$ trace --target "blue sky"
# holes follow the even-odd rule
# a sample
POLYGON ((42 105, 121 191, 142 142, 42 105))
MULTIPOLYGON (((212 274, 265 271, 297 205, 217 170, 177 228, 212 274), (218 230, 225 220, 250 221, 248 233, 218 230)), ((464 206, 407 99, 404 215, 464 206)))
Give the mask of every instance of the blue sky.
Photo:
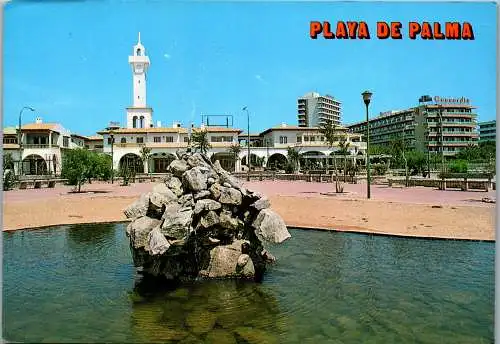
POLYGON ((59 122, 73 132, 90 135, 104 128, 111 121, 125 122, 125 107, 132 104, 132 77, 128 59, 139 32, 151 61, 148 77, 147 102, 154 110, 154 120, 169 126, 175 121, 201 123, 201 114, 234 115, 234 126, 246 129, 246 116, 240 109, 247 105, 251 116, 251 133, 285 122, 294 126, 297 122, 296 98, 310 91, 331 94, 343 103, 342 122, 351 123, 364 119, 364 109, 361 94, 366 88, 374 93, 370 109, 371 116, 392 109, 402 109, 416 105, 422 94, 446 97, 468 97, 477 108, 479 120, 496 119, 496 8, 494 3, 294 2, 229 2, 81 1, 13 1, 6 4, 4 15, 4 126, 17 125, 19 109, 26 105, 34 107, 38 113, 23 112, 23 123, 30 122, 38 115, 46 122, 59 122), (407 37, 408 21, 432 22, 467 21, 473 25, 475 41, 445 41, 411 40, 407 37), (313 40, 309 38, 309 23, 313 20, 335 22, 352 20, 367 21, 372 40, 313 40), (403 40, 380 40, 376 38, 376 23, 381 20, 403 22, 403 40))

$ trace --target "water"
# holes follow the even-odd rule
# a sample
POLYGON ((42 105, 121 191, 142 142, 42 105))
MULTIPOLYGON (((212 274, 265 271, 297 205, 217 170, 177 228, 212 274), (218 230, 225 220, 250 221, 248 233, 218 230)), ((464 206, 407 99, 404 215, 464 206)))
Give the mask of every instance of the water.
POLYGON ((3 333, 5 340, 20 342, 156 342, 179 343, 460 343, 493 343, 494 319, 494 243, 394 238, 344 233, 291 230, 292 239, 272 249, 279 262, 268 270, 261 284, 231 281, 206 282, 160 288, 136 276, 123 224, 67 226, 33 231, 4 232, 3 333))

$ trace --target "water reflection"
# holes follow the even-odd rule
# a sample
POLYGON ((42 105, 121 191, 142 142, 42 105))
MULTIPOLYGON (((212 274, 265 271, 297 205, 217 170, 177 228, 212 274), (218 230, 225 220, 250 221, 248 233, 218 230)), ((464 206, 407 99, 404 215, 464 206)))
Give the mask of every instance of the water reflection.
POLYGON ((286 315, 281 312, 278 302, 271 292, 265 290, 261 285, 249 282, 231 280, 211 281, 201 281, 180 285, 157 284, 154 278, 140 279, 131 296, 133 301, 132 310, 132 326, 135 337, 140 341, 149 342, 166 341, 184 343, 234 343, 243 341, 249 343, 273 343, 282 342, 289 332, 290 322, 286 315))

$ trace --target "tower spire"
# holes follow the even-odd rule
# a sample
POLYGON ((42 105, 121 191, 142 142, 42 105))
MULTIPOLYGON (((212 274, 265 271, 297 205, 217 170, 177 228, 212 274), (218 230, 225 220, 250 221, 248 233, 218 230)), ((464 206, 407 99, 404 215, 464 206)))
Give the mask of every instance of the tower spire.
POLYGON ((139 31, 138 34, 138 44, 141 44, 141 36, 139 31))

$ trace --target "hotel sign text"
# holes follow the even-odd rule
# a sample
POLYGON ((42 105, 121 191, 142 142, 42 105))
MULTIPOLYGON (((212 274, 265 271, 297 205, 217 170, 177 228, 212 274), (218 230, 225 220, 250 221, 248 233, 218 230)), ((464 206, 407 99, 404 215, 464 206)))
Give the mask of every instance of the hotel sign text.
POLYGON ((434 99, 435 103, 448 104, 469 104, 470 102, 470 100, 469 99, 464 97, 456 98, 444 98, 437 96, 435 96, 434 99))

